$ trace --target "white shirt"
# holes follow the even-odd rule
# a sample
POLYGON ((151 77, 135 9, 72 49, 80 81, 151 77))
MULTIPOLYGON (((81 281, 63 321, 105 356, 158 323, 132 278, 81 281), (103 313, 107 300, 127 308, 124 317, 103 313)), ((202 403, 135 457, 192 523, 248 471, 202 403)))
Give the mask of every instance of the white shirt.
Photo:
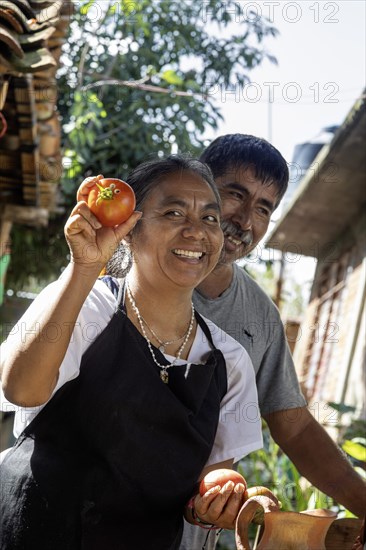
MULTIPOLYGON (((214 345, 222 351, 226 362, 228 389, 221 403, 220 417, 213 448, 207 464, 213 464, 232 458, 236 461, 249 453, 262 447, 261 422, 253 366, 245 349, 231 337, 209 320, 205 319, 211 333, 214 345)), ((58 381, 53 394, 64 384, 78 376, 82 357, 84 353, 95 339, 106 327, 117 308, 117 300, 103 281, 97 280, 81 310, 71 336, 70 343, 59 371, 58 381)), ((1 347, 0 354, 6 354, 7 346, 11 344, 14 338, 26 338, 30 325, 29 319, 34 316, 34 310, 40 311, 46 308, 58 285, 58 280, 43 290, 15 326, 1 347)), ((1 411, 15 411, 14 434, 17 438, 23 430, 44 406, 25 408, 16 406, 8 402, 1 391, 1 411)), ((210 347, 202 330, 199 325, 187 359, 176 364, 204 362, 204 358, 210 347)), ((57 327, 55 327, 51 337, 57 339, 57 327)), ((170 356, 165 355, 170 362, 174 359, 170 356)), ((33 331, 38 329, 33 327, 33 331)))

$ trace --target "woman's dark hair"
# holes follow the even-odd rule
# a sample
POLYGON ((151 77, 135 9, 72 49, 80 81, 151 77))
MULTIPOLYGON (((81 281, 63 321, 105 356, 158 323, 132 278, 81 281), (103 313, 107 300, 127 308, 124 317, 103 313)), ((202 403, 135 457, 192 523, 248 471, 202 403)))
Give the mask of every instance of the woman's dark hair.
POLYGON ((279 151, 267 141, 261 138, 245 134, 228 134, 216 138, 205 150, 200 157, 200 160, 209 166, 215 178, 221 176, 230 169, 247 168, 253 168, 256 178, 260 179, 264 185, 274 185, 278 188, 279 197, 278 204, 287 190, 289 175, 287 163, 279 151))
POLYGON ((208 183, 215 195, 216 200, 220 205, 220 197, 211 171, 208 166, 199 160, 191 157, 180 155, 171 155, 162 159, 155 159, 144 162, 130 172, 125 181, 133 188, 136 198, 136 209, 138 210, 142 208, 145 200, 153 189, 164 179, 171 174, 179 172, 190 172, 199 176, 208 183))
MULTIPOLYGON (((209 167, 201 161, 191 157, 180 155, 169 155, 171 156, 146 161, 130 172, 125 181, 133 188, 136 199, 136 210, 141 210, 151 191, 171 174, 189 172, 197 175, 207 182, 212 190, 219 205, 221 204, 220 196, 211 171, 209 167)), ((132 262, 130 253, 127 247, 122 243, 120 244, 112 257, 106 265, 106 274, 116 277, 124 277, 130 269, 132 262)), ((138 228, 138 223, 134 231, 138 228)))

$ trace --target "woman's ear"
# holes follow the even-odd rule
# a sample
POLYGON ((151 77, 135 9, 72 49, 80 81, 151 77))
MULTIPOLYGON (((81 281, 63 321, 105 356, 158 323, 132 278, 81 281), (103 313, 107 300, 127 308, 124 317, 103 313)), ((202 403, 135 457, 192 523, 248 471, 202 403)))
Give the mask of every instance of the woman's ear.
POLYGON ((130 246, 132 242, 132 236, 130 231, 122 240, 122 241, 126 246, 130 246))
POLYGON ((122 242, 124 242, 129 249, 131 250, 133 246, 134 237, 138 230, 139 229, 135 226, 139 226, 139 220, 138 220, 136 225, 133 227, 123 239, 122 242))

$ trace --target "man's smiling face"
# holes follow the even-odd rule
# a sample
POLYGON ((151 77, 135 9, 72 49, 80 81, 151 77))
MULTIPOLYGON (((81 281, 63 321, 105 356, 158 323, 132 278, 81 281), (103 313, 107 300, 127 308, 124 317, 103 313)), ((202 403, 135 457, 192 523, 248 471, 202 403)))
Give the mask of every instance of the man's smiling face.
POLYGON ((239 167, 234 169, 230 169, 224 174, 215 178, 222 200, 222 221, 221 225, 225 236, 224 256, 219 263, 229 264, 249 254, 264 236, 267 230, 271 216, 279 201, 279 194, 276 184, 265 184, 255 176, 254 170, 250 168, 239 167))

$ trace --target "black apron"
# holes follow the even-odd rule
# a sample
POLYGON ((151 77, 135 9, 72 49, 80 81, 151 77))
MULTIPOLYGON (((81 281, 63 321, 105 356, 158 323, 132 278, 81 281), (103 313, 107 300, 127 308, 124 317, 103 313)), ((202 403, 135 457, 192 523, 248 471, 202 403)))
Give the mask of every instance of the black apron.
MULTIPOLYGON (((126 316, 124 307, 120 306, 108 325, 84 354, 81 362, 80 375, 60 388, 24 431, 0 467, 1 477, 0 550, 172 550, 178 548, 181 538, 183 509, 211 452, 218 424, 221 400, 227 390, 226 364, 221 351, 215 348, 207 325, 197 313, 196 318, 211 346, 204 365, 192 365, 186 378, 186 364, 169 368, 169 384, 164 384, 160 378, 160 370, 153 361, 145 340, 126 316)), ((153 348, 157 359, 162 364, 169 364, 157 348, 153 348)))

